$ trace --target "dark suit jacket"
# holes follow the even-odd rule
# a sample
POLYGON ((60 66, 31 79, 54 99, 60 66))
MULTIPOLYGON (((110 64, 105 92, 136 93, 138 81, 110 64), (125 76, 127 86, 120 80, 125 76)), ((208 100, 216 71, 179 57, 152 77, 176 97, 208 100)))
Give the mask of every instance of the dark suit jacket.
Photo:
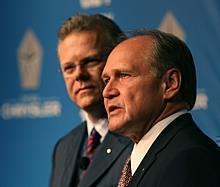
POLYGON ((128 187, 220 187, 220 156, 217 145, 199 130, 199 129, 193 121, 190 114, 184 114, 173 121, 159 136, 153 144, 137 169, 128 187))
MULTIPOLYGON (((130 140, 121 136, 108 132, 103 142, 98 147, 94 156, 93 161, 88 168, 86 173, 83 178, 80 182, 79 187, 106 187, 116 185, 119 179, 121 171, 125 161, 130 153, 132 148, 131 146, 132 144, 130 140), (111 153, 107 153, 107 149, 111 148, 111 153)), ((50 185, 52 187, 72 187, 74 186, 70 183, 74 183, 74 176, 77 171, 77 164, 81 155, 80 156, 80 151, 83 146, 84 142, 83 140, 87 130, 86 123, 82 123, 68 134, 60 140, 58 142, 54 150, 53 161, 53 165, 51 178, 50 185)))

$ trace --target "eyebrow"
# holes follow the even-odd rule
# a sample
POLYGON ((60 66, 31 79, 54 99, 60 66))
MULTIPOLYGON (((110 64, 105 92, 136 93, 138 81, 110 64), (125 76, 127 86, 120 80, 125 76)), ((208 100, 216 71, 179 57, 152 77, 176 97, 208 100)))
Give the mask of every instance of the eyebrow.
MULTIPOLYGON (((103 57, 102 59, 101 55, 96 54, 92 55, 94 54, 91 55, 86 57, 81 60, 81 63, 87 62, 93 60, 103 60, 103 57)), ((65 62, 64 65, 70 65, 74 64, 74 62, 70 60, 70 61, 65 62)))
POLYGON ((102 60, 103 58, 99 55, 93 55, 86 57, 83 59, 82 58, 82 62, 86 61, 95 60, 93 59, 98 60, 102 60))
MULTIPOLYGON (((122 69, 112 69, 110 70, 114 73, 112 74, 116 74, 122 71, 120 70, 122 69)), ((107 74, 109 73, 104 73, 104 70, 101 77, 103 78, 105 77, 109 77, 111 76, 107 74)))

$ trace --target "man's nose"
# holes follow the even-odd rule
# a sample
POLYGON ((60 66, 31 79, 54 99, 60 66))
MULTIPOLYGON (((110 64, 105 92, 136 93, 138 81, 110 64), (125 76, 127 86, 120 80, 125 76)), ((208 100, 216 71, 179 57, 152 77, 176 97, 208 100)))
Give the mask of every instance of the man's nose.
POLYGON ((111 99, 119 95, 120 93, 113 81, 109 81, 106 85, 103 91, 103 97, 109 99, 111 99))
POLYGON ((74 75, 75 73, 75 78, 77 81, 86 80, 89 78, 89 74, 87 69, 84 67, 80 65, 78 65, 75 70, 74 75))

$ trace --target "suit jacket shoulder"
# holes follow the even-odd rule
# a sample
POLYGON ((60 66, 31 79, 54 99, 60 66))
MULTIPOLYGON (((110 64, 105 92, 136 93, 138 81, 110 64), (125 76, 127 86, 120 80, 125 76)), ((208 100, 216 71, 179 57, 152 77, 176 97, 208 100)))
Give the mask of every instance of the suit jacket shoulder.
POLYGON ((129 186, 136 187, 143 187, 147 186, 151 187, 155 186, 160 187, 192 186, 197 187, 204 187, 210 186, 215 187, 220 186, 220 174, 219 170, 220 166, 220 156, 217 145, 200 130, 194 122, 190 114, 186 114, 179 117, 170 124, 159 136, 153 144, 137 169, 129 186))
POLYGON ((68 133, 68 134, 63 137, 59 139, 55 146, 53 154, 52 165, 52 172, 50 182, 50 186, 53 187, 61 187, 59 186, 65 187, 69 186, 72 176, 74 173, 76 165, 78 155, 80 151, 81 145, 82 147, 84 137, 86 132, 86 122, 83 122, 75 128, 68 133))

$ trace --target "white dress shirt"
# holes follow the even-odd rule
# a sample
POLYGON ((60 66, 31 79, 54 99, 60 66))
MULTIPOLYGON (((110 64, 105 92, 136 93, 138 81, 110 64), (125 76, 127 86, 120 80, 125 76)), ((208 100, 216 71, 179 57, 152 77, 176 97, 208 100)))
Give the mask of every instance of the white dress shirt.
POLYGON ((182 110, 180 111, 175 113, 160 121, 153 126, 142 138, 136 145, 135 143, 131 154, 131 166, 132 176, 147 153, 151 146, 162 131, 174 120, 181 115, 187 112, 186 110, 182 110))
POLYGON ((100 141, 101 143, 104 139, 108 131, 108 120, 104 118, 99 120, 96 122, 95 123, 93 122, 89 119, 87 114, 86 113, 82 114, 84 115, 85 119, 87 122, 87 127, 88 135, 90 135, 93 128, 95 128, 98 133, 99 133, 101 137, 100 141))

